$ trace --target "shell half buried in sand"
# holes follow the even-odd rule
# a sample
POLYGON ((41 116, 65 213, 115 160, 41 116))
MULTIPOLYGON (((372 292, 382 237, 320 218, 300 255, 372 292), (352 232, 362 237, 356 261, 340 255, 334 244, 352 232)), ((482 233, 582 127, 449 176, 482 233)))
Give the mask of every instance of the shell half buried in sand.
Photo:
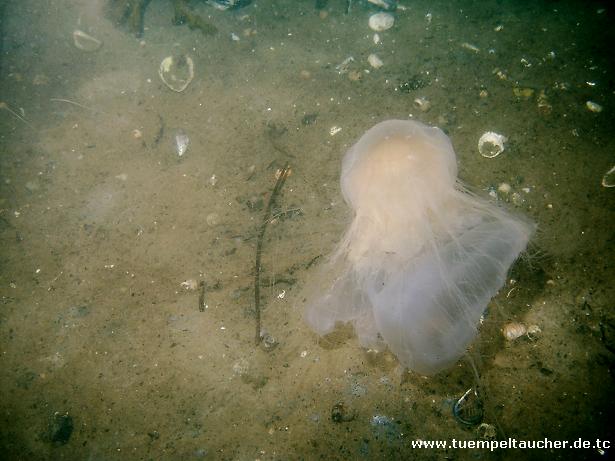
POLYGON ((83 51, 90 52, 97 51, 102 45, 102 41, 80 30, 73 30, 73 40, 75 47, 83 51))
POLYGON ((186 89, 193 79, 194 75, 194 64, 192 59, 187 55, 182 55, 180 56, 168 56, 161 61, 159 71, 159 76, 164 84, 173 91, 178 92, 182 92, 186 89))

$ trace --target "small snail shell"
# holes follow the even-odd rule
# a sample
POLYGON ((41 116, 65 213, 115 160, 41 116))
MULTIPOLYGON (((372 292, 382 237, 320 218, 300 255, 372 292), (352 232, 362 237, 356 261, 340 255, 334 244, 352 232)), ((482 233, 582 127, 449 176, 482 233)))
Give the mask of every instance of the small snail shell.
POLYGON ((527 332, 527 328, 524 324, 517 322, 512 322, 505 325, 502 330, 503 335, 507 341, 512 341, 526 334, 527 332))

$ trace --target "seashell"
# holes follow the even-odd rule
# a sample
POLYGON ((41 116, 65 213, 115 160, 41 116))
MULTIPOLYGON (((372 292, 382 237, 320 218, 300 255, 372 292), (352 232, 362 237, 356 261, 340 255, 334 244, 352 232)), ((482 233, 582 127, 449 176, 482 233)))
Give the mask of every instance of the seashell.
POLYGON ((188 279, 180 284, 183 289, 190 291, 194 291, 197 289, 198 285, 197 281, 193 279, 188 279))
POLYGON ((479 53, 480 52, 480 48, 479 48, 475 45, 467 42, 463 42, 460 46, 465 49, 475 53, 479 53))
POLYGON ((181 158, 186 152, 190 142, 188 135, 182 130, 178 130, 174 137, 174 146, 176 154, 181 158))
POLYGON ((502 333, 506 340, 512 341, 518 338, 527 334, 527 328, 524 324, 517 322, 511 322, 503 326, 502 333))
POLYGON ((588 100, 586 103, 586 108, 590 111, 596 113, 600 113, 603 109, 601 105, 595 102, 591 101, 588 100))
POLYGON ((385 10, 395 10, 397 6, 395 0, 366 0, 370 3, 376 6, 385 10))
POLYGON ((383 66, 383 61, 375 54, 373 53, 369 55, 367 59, 369 64, 375 69, 378 69, 383 66))
POLYGON ((387 13, 382 12, 374 14, 369 17, 368 24, 371 29, 377 32, 385 31, 391 28, 394 24, 395 20, 393 14, 387 13))
POLYGON ((90 52, 96 51, 102 46, 102 42, 94 37, 80 30, 75 30, 73 33, 73 40, 75 47, 83 51, 90 52))
POLYGON ((354 56, 349 56, 343 60, 340 64, 336 65, 335 70, 341 75, 346 73, 349 71, 349 67, 354 60, 354 56))
POLYGON ((603 177, 601 182, 602 186, 608 188, 615 187, 615 166, 614 166, 608 170, 603 177))
POLYGON ((192 59, 187 55, 182 55, 178 57, 170 56, 163 59, 160 64, 159 71, 159 75, 164 84, 173 91, 177 92, 181 92, 185 90, 194 78, 194 64, 192 59))
POLYGON ((267 332, 265 331, 261 331, 260 337, 261 339, 261 343, 260 343, 263 349, 267 351, 270 351, 276 348, 279 344, 277 340, 271 335, 267 332))
POLYGON ((487 158, 492 158, 496 157, 503 152, 505 148, 504 144, 507 140, 506 136, 493 132, 485 132, 480 138, 478 142, 478 149, 481 155, 487 158))
POLYGON ((338 126, 334 126, 330 128, 329 132, 331 136, 333 136, 340 132, 342 129, 342 128, 338 126))
POLYGON ((431 102, 427 99, 424 97, 416 97, 413 102, 415 107, 423 112, 428 112, 431 108, 431 102))
POLYGON ((498 190, 499 193, 507 195, 507 194, 511 193, 512 189, 511 185, 505 182, 504 182, 499 185, 497 190, 498 190))

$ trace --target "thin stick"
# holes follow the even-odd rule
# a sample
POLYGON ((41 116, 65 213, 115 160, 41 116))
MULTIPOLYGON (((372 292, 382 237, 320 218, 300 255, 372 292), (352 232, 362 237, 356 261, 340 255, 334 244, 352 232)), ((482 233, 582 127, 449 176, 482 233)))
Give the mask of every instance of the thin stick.
POLYGON ((6 110, 34 130, 36 130, 32 124, 27 121, 27 120, 17 113, 10 108, 7 103, 3 102, 0 102, 0 109, 4 109, 6 110))
POLYGON ((66 103, 85 109, 90 111, 95 112, 95 110, 91 108, 81 104, 67 99, 57 98, 50 98, 50 101, 55 102, 62 102, 66 103))
POLYGON ((204 312, 204 311, 207 307, 205 296, 206 286, 204 279, 199 282, 199 293, 198 308, 200 312, 204 312))
POLYGON ((260 285, 261 263, 261 259, 264 237, 267 225, 269 223, 272 209, 276 198, 290 172, 290 166, 287 164, 282 170, 278 170, 277 180, 268 202, 259 231, 257 238, 257 242, 255 264, 254 288, 255 302, 256 322, 255 343, 257 346, 261 341, 261 323, 260 300, 260 285))

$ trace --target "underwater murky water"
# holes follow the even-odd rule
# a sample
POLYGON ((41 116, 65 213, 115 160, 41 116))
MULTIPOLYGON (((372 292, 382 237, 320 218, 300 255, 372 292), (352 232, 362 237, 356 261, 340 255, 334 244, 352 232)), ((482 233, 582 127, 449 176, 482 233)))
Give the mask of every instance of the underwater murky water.
POLYGON ((242 9, 222 11, 195 0, 189 6, 218 31, 172 25, 172 2, 156 0, 147 5, 142 38, 109 21, 104 0, 29 0, 2 2, 0 77, 0 392, 2 459, 164 459, 513 459, 589 459, 609 450, 595 441, 612 439, 615 314, 613 310, 615 193, 602 178, 615 165, 612 7, 607 2, 399 1, 392 28, 375 33, 367 23, 378 8, 366 1, 254 1, 242 9), (507 284, 491 302, 469 356, 478 369, 484 409, 483 420, 464 424, 452 414, 455 402, 477 383, 467 359, 429 379, 403 369, 391 353, 364 350, 348 326, 319 339, 302 320, 301 288, 338 241, 352 215, 339 191, 340 163, 347 148, 378 121, 410 118, 444 129, 456 150, 460 178, 481 196, 531 218, 539 226, 526 255, 514 265, 507 284), (578 450, 415 448, 416 440, 508 440, 588 440, 592 447, 578 450), (267 343, 255 347, 254 263, 259 230, 279 170, 288 164, 292 170, 278 196, 263 240, 260 307, 267 343), (487 131, 506 136, 505 150, 491 159, 480 154, 477 141, 487 131), (187 55, 193 64, 194 77, 181 92, 172 90, 159 77, 176 71, 178 89, 190 79, 187 55), (160 69, 161 62, 170 55, 180 67, 160 69), (97 40, 89 41, 75 43, 75 29, 97 40), (522 336, 508 341, 501 332, 504 327, 522 336))

